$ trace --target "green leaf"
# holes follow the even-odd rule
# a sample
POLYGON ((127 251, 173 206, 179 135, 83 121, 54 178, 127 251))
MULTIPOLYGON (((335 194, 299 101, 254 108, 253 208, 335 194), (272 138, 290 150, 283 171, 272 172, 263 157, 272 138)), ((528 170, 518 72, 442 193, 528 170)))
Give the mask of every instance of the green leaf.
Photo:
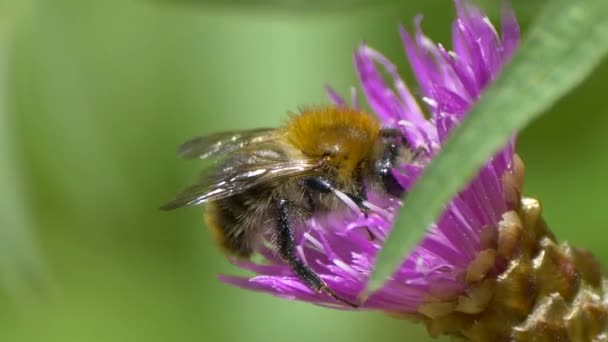
POLYGON ((608 51, 608 0, 557 0, 548 2, 516 55, 499 78, 488 90, 461 125, 455 130, 441 151, 408 195, 408 200, 396 221, 395 226, 378 255, 375 268, 362 296, 364 298, 381 287, 412 249, 423 237, 428 226, 438 218, 448 201, 456 195, 475 175, 480 167, 507 142, 509 138, 547 110, 558 100, 584 80, 598 64, 608 51))

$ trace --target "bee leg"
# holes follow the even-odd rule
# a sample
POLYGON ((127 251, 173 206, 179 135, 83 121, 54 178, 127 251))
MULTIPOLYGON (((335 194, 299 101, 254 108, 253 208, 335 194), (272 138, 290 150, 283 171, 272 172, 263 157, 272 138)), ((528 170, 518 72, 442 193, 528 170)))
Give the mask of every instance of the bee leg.
POLYGON ((419 146, 414 150, 410 159, 413 163, 420 161, 420 160, 423 156, 423 154, 427 156, 429 155, 429 154, 424 146, 420 145, 422 146, 419 146))
POLYGON ((277 231, 277 236, 278 250, 280 257, 288 263, 299 278, 311 289, 318 293, 325 293, 335 300, 348 305, 354 308, 358 308, 358 305, 340 297, 328 287, 326 283, 311 269, 298 258, 295 253, 294 235, 289 220, 289 205, 287 199, 278 199, 277 231))
POLYGON ((329 179, 323 177, 317 176, 309 176, 301 179, 300 184, 310 190, 322 193, 332 193, 332 192, 342 200, 345 200, 340 196, 346 196, 355 203, 361 212, 367 217, 370 209, 366 200, 363 196, 356 195, 351 193, 346 193, 339 190, 335 187, 329 179))

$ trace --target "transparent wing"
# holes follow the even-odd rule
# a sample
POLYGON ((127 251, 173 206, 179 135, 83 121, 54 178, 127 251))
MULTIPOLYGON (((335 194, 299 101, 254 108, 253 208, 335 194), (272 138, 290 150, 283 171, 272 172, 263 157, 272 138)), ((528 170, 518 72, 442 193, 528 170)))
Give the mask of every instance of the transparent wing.
POLYGON ((219 175, 212 177, 204 177, 200 182, 185 189, 173 200, 162 206, 161 209, 168 210, 202 204, 206 202, 222 199, 245 191, 259 185, 278 181, 282 179, 305 174, 312 172, 316 164, 309 160, 297 160, 295 161, 285 161, 262 164, 257 163, 253 164, 232 166, 234 165, 229 165, 220 170, 219 175))
POLYGON ((274 139, 278 136, 275 133, 277 129, 267 128, 260 128, 244 131, 230 131, 217 133, 205 136, 197 137, 190 140, 181 145, 178 149, 178 156, 182 158, 196 158, 205 159, 220 154, 227 153, 239 150, 253 144, 263 143, 274 139))

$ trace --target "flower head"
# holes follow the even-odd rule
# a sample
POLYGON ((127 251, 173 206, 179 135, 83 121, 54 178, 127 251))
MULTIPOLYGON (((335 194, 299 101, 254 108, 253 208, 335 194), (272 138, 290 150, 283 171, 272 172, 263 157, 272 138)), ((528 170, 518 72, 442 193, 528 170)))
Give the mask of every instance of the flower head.
MULTIPOLYGON (((451 130, 459 123, 487 86, 495 79, 519 44, 519 28, 513 13, 508 7, 503 10, 501 36, 480 10, 463 1, 455 0, 457 16, 452 25, 452 52, 431 40, 422 32, 420 16, 415 21, 415 32, 411 34, 401 27, 400 32, 406 53, 422 95, 417 99, 402 80, 393 64, 377 51, 363 44, 355 51, 354 60, 363 93, 371 109, 386 126, 399 127, 413 149, 424 150, 430 159, 438 152, 451 130), (431 118, 425 118, 421 105, 428 109, 431 118), (385 82, 382 72, 387 73, 392 82, 385 82)), ((467 270, 484 246, 484 231, 497 227, 503 213, 510 210, 503 187, 503 174, 513 171, 515 142, 511 142, 482 168, 476 178, 449 203, 439 220, 429 228, 426 235, 384 287, 367 299, 361 308, 395 312, 414 312, 430 298, 448 298, 463 293, 467 287, 467 270)), ((392 226, 401 201, 368 193, 369 201, 380 209, 368 217, 354 211, 313 217, 296 240, 299 257, 321 277, 335 293, 353 302, 364 287, 373 267, 375 257, 392 226)), ((326 295, 313 292, 267 247, 259 251, 265 260, 261 262, 237 262, 239 267, 255 272, 256 276, 249 278, 222 276, 223 281, 248 289, 267 292, 278 296, 341 308, 347 308, 326 295)), ((425 167, 414 162, 394 171, 395 177, 407 193, 425 167)), ((348 103, 332 89, 328 89, 330 100, 337 105, 360 107, 355 90, 352 101, 348 103)))

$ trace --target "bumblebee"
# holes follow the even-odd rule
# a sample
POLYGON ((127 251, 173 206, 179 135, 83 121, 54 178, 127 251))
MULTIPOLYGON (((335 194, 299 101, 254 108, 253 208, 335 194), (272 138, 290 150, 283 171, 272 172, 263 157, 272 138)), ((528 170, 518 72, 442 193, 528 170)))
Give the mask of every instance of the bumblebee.
POLYGON ((250 257, 263 242, 268 233, 272 234, 274 246, 278 255, 309 288, 319 293, 324 293, 338 301, 355 307, 358 306, 334 293, 319 276, 295 254, 294 227, 318 213, 326 213, 346 207, 345 202, 355 203, 364 214, 374 208, 366 200, 367 189, 399 197, 405 192, 392 175, 392 167, 410 161, 416 157, 399 130, 381 127, 378 121, 366 112, 346 107, 328 106, 301 110, 298 114, 291 114, 286 124, 279 128, 266 128, 218 133, 192 139, 179 147, 178 154, 183 158, 216 159, 216 165, 204 171, 198 183, 186 188, 174 199, 160 208, 166 210, 206 204, 206 224, 211 230, 219 246, 229 255, 244 258, 250 257))

